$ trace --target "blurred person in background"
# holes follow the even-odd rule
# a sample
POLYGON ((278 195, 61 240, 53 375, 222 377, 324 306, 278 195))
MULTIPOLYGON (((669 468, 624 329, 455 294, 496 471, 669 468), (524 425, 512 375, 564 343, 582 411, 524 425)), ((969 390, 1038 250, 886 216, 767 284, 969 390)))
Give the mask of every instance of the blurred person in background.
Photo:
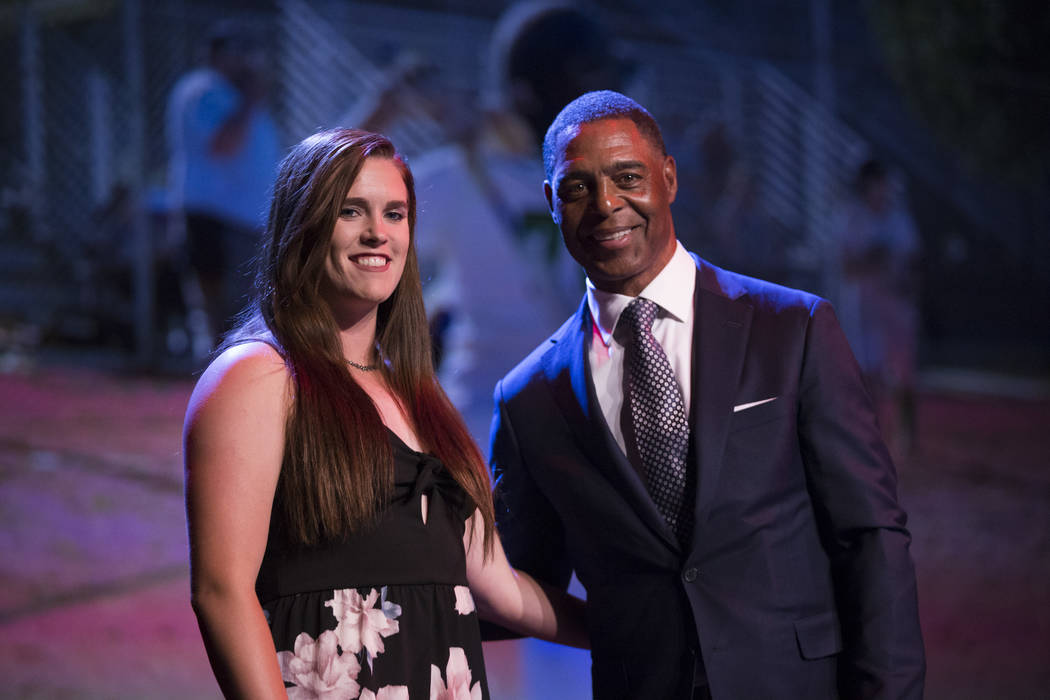
POLYGON ((679 182, 684 194, 676 203, 679 219, 685 219, 682 230, 677 231, 682 244, 704 250, 706 260, 741 273, 781 282, 787 278, 788 252, 785 237, 764 211, 758 197, 759 184, 757 174, 737 143, 729 124, 718 119, 694 126, 696 172, 691 174, 681 173, 679 182))
POLYGON ((886 438, 895 450, 904 454, 913 447, 915 436, 915 387, 918 353, 920 236, 903 199, 903 193, 885 166, 879 160, 869 159, 859 167, 853 185, 853 195, 839 217, 835 255, 830 274, 837 282, 837 307, 844 329, 863 372, 869 390, 883 411, 880 417, 886 438))
POLYGON ((617 56, 613 38, 591 13, 565 3, 528 2, 511 5, 499 19, 490 42, 482 111, 458 125, 447 122, 451 142, 413 159, 421 206, 419 249, 427 306, 441 350, 439 377, 479 444, 488 445, 492 389, 511 364, 570 314, 583 288, 583 274, 563 247, 537 183, 543 180, 539 156, 544 129, 561 107, 580 93, 594 89, 623 87, 632 69, 617 56))
POLYGON ((434 377, 414 243, 416 204, 412 173, 385 137, 361 130, 335 129, 312 135, 295 146, 280 166, 260 261, 256 298, 197 384, 187 409, 184 443, 193 604, 215 676, 229 698, 339 697, 402 700, 431 697, 488 698, 478 614, 523 634, 582 646, 587 644, 582 602, 510 569, 493 526, 493 509, 487 471, 480 451, 434 377))
POLYGON ((281 149, 277 127, 268 108, 263 47, 246 23, 230 19, 214 26, 205 43, 206 62, 179 78, 167 99, 166 130, 169 153, 169 185, 173 218, 173 238, 184 253, 184 293, 189 308, 188 323, 194 357, 202 358, 211 351, 218 336, 228 328, 250 293, 250 259, 257 247, 266 211, 269 191, 281 149))

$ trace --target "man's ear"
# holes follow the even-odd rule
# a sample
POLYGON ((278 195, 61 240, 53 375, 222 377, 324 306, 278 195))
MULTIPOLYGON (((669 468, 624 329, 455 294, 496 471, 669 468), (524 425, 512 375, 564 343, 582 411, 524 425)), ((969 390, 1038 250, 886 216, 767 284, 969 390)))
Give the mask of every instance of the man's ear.
POLYGON ((676 163, 672 155, 667 155, 664 162, 663 175, 669 194, 669 203, 673 203, 675 199, 677 191, 677 186, 676 163))
POLYGON ((548 180, 545 180, 543 184, 544 194, 549 209, 551 213, 552 218, 556 224, 560 224, 553 202, 553 190, 548 180))

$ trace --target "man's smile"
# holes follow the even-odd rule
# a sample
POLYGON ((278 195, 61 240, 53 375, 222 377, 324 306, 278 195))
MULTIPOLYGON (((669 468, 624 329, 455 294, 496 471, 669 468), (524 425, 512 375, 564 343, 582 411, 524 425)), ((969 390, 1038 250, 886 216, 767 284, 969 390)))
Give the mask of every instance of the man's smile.
POLYGON ((592 242, 603 248, 607 248, 616 249, 628 244, 636 230, 641 228, 641 224, 632 226, 622 226, 597 230, 591 232, 588 237, 592 242))

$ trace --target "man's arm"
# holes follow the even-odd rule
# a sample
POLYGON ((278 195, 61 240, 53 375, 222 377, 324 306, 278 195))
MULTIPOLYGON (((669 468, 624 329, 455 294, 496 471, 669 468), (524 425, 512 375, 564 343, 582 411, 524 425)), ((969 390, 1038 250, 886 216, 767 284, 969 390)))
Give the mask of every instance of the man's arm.
MULTIPOLYGON (((490 442, 490 464, 493 475, 495 509, 497 525, 506 555, 511 565, 527 573, 538 581, 561 590, 566 590, 572 573, 565 548, 564 535, 560 520, 531 477, 521 455, 516 432, 503 396, 503 381, 495 388, 494 401, 495 405, 490 442)), ((508 638, 516 635, 493 625, 482 624, 483 638, 487 640, 508 638)))
POLYGON ((820 299, 812 308, 801 378, 799 406, 799 430, 802 455, 824 546, 830 557, 845 645, 839 683, 843 698, 922 698, 925 668, 924 651, 918 615, 915 569, 909 552, 910 535, 906 527, 906 516, 897 501, 895 468, 879 432, 872 404, 863 386, 858 368, 829 303, 820 299))
POLYGON ((495 400, 496 406, 491 434, 490 465, 492 469, 497 522, 504 548, 512 565, 528 573, 537 579, 561 589, 567 588, 572 572, 565 547, 564 534, 560 519, 533 479, 522 457, 516 432, 503 397, 503 385, 501 381, 496 387, 495 400))
POLYGON ((235 108, 228 113, 211 136, 208 144, 211 155, 218 158, 231 156, 239 152, 243 147, 248 134, 252 119, 256 111, 264 109, 266 87, 263 77, 254 71, 245 74, 237 85, 238 99, 235 108))

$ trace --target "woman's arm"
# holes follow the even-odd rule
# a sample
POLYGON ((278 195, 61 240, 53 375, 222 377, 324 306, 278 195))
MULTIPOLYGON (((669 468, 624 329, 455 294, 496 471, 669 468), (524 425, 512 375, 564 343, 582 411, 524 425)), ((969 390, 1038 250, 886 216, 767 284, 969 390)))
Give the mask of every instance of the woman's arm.
POLYGON ((186 500, 191 562, 192 603, 213 670, 226 698, 287 698, 271 634, 255 592, 255 582, 266 545, 272 503, 283 456, 285 419, 290 405, 290 378, 281 357, 264 343, 251 343, 228 349, 205 370, 190 399, 184 427, 184 453, 186 473, 186 500))
POLYGON ((483 521, 477 510, 468 521, 464 541, 467 557, 467 578, 481 617, 518 633, 579 648, 589 648, 590 644, 586 624, 585 602, 563 591, 538 582, 526 573, 513 569, 507 560, 498 536, 495 540, 492 555, 485 560, 483 541, 483 521))

